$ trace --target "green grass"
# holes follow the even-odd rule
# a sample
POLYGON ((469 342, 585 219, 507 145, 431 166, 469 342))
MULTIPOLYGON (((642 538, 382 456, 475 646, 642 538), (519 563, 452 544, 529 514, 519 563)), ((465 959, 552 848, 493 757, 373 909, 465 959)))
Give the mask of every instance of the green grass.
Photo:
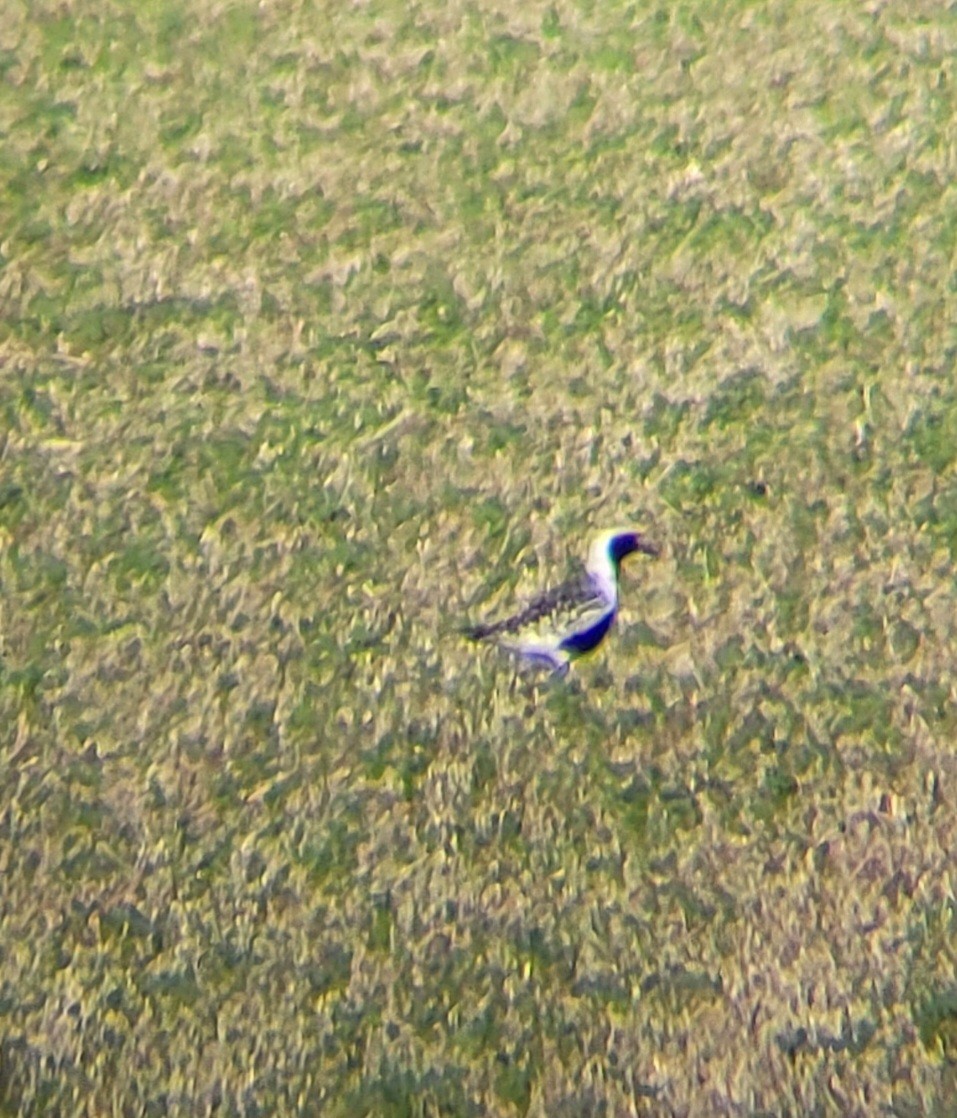
POLYGON ((139 5, 97 0, 81 12, 45 3, 7 16, 0 42, 0 726, 0 1115, 695 1115, 949 1115, 957 1095, 953 787, 957 418, 952 135, 957 18, 939 6, 620 4, 139 5), (516 677, 509 663, 458 638, 456 621, 504 608, 564 573, 596 528, 636 521, 664 550, 625 569, 621 624, 564 682, 516 677))

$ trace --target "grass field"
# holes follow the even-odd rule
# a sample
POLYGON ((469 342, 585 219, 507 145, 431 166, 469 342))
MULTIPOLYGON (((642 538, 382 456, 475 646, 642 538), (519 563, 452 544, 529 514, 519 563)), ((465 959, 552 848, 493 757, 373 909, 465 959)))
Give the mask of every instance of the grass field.
POLYGON ((10 0, 0 33, 0 1115, 677 1116, 957 1115, 957 834, 954 559, 957 552, 957 67, 957 8, 943 3, 439 1, 363 3, 10 0), (495 614, 563 575, 597 528, 634 522, 663 547, 661 559, 628 561, 617 630, 563 682, 517 675, 509 662, 456 636, 456 623, 495 614))

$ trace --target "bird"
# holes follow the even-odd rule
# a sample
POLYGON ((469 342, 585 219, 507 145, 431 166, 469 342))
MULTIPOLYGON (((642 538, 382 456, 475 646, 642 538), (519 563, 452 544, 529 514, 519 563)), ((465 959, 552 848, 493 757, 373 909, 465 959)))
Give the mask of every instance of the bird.
POLYGON ((640 532, 629 528, 618 528, 601 532, 592 542, 584 568, 575 577, 537 596, 518 612, 501 620, 465 626, 462 631, 467 638, 477 641, 494 639, 503 649, 534 665, 548 668, 562 676, 566 674, 572 661, 596 648, 606 636, 618 612, 618 584, 621 561, 636 551, 654 557, 660 555, 660 549, 640 532))

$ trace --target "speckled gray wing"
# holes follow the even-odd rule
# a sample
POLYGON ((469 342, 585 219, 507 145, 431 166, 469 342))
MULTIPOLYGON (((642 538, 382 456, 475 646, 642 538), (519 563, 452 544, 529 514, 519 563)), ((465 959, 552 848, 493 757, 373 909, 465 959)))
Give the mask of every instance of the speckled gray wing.
POLYGON ((469 626, 464 631, 466 636, 476 640, 506 634, 514 634, 541 624, 560 632, 567 626, 571 626, 584 615, 608 611, 608 606, 588 576, 582 574, 534 598, 527 606, 517 613, 500 621, 469 626))

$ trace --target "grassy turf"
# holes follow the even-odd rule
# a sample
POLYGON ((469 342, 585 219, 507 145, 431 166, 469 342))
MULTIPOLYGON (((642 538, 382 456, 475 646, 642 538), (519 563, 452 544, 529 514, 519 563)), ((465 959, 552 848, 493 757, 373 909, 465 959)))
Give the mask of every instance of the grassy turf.
POLYGON ((0 890, 0 1115, 157 1115, 951 1115, 957 1092, 955 557, 957 550, 957 191, 953 140, 957 16, 941 4, 635 3, 124 4, 15 4, 0 25, 0 890), (660 561, 630 561, 617 631, 563 683, 516 678, 509 664, 456 638, 455 619, 492 613, 562 574, 595 528, 635 521, 665 548, 660 561))

